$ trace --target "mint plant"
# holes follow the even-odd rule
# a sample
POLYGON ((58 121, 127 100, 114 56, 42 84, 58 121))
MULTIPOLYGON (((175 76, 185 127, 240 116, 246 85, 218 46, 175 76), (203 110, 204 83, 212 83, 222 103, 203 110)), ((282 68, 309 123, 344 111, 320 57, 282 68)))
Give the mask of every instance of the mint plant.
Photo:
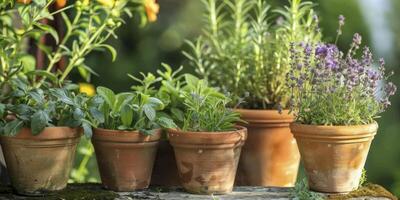
POLYGON ((226 107, 232 100, 226 96, 215 88, 208 86, 207 80, 201 80, 194 76, 189 74, 179 74, 181 68, 174 72, 172 70, 170 66, 163 64, 165 71, 158 71, 159 77, 154 76, 153 74, 143 75, 143 80, 133 77, 134 80, 139 81, 142 85, 132 87, 136 91, 146 91, 158 97, 165 105, 162 115, 167 116, 174 121, 179 128, 185 131, 202 131, 213 132, 234 130, 236 122, 240 121, 239 113, 234 112, 233 110, 226 107), (153 84, 161 82, 160 87, 155 87, 153 84))
MULTIPOLYGON (((326 125, 357 125, 374 123, 374 121, 390 104, 389 97, 394 95, 396 91, 396 86, 387 79, 393 74, 386 74, 384 59, 380 59, 378 66, 376 66, 371 52, 368 46, 363 47, 361 53, 361 36, 356 33, 347 53, 341 52, 335 44, 313 43, 291 43, 292 68, 287 75, 287 82, 292 92, 292 108, 296 116, 296 121, 303 124, 326 125)), ((339 17, 339 25, 338 36, 341 32, 341 28, 344 24, 344 17, 339 17)))
POLYGON ((116 94, 110 89, 103 87, 97 87, 97 95, 92 98, 91 97, 88 117, 94 127, 115 130, 121 130, 126 131, 137 130, 146 135, 151 135, 156 128, 174 128, 175 126, 172 120, 157 113, 165 108, 163 102, 156 98, 140 92, 127 92, 116 94))
POLYGON ((240 107, 251 109, 262 109, 287 108, 290 95, 286 82, 285 75, 290 69, 290 43, 303 41, 308 42, 320 42, 320 36, 317 19, 312 9, 313 5, 311 2, 303 2, 299 0, 289 0, 290 6, 284 8, 271 11, 270 7, 264 0, 233 0, 227 1, 203 0, 206 10, 204 19, 206 23, 202 34, 193 42, 188 42, 191 50, 183 52, 199 75, 209 81, 212 86, 219 87, 226 93, 231 93, 233 97, 232 105, 234 105, 244 100, 240 107))

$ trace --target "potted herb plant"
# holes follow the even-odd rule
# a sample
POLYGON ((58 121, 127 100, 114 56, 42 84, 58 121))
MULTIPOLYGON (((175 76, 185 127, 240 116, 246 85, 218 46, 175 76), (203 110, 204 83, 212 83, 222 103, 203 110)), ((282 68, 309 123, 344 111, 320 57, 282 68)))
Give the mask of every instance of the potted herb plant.
POLYGON ((178 128, 174 129, 168 129, 168 134, 169 140, 174 149, 176 161, 181 183, 185 190, 192 193, 205 194, 219 194, 228 193, 232 191, 241 150, 247 136, 247 128, 235 125, 240 119, 239 114, 226 107, 230 99, 207 85, 206 81, 198 79, 186 73, 185 78, 184 86, 180 92, 182 109, 182 114, 181 119, 176 121, 178 128))
MULTIPOLYGON (((357 189, 371 143, 379 127, 375 119, 390 105, 389 97, 395 94, 396 88, 394 84, 386 81, 388 77, 385 73, 384 60, 380 59, 379 66, 375 67, 373 57, 368 47, 364 47, 360 53, 361 38, 360 34, 355 34, 347 54, 340 51, 335 44, 326 44, 322 43, 314 44, 307 43, 291 45, 292 63, 292 69, 288 74, 288 80, 292 93, 292 105, 296 117, 294 122, 289 126, 297 141, 305 168, 310 189, 321 192, 332 193, 344 193, 357 189)), ((344 18, 340 16, 340 27, 344 24, 344 18)), ((342 33, 340 28, 337 33, 342 33)))
POLYGON ((78 68, 82 70, 91 71, 84 63, 85 56, 94 50, 107 49, 115 56, 115 50, 104 43, 121 24, 123 11, 128 11, 128 1, 119 1, 110 6, 97 1, 78 0, 73 4, 55 11, 48 9, 56 2, 52 0, 31 0, 18 3, 11 1, 1 1, 0 6, 0 27, 2 31, 0 46, 0 88, 2 92, 0 96, 1 134, 0 140, 11 182, 16 191, 21 194, 30 195, 60 190, 66 187, 77 144, 81 135, 80 127, 84 129, 86 134, 91 135, 90 123, 85 118, 85 110, 84 106, 87 99, 84 95, 79 95, 76 91, 76 86, 65 80, 73 69, 78 68), (46 57, 44 70, 35 70, 38 61, 26 51, 27 41, 36 42, 46 57), (66 27, 66 31, 62 38, 51 26, 43 22, 52 19, 57 14, 61 15, 66 27), (47 35, 51 36, 55 45, 51 47, 39 42, 40 38, 47 35), (66 63, 66 67, 64 71, 55 70, 63 57, 66 63), (67 16, 68 11, 73 11, 67 16))
POLYGON ((290 6, 273 11, 278 14, 275 21, 271 21, 270 6, 261 0, 241 0, 225 1, 205 0, 206 9, 204 33, 194 42, 189 42, 192 52, 183 52, 199 74, 210 82, 212 86, 220 87, 224 91, 233 95, 233 107, 240 102, 237 112, 241 113, 241 118, 248 123, 243 125, 248 128, 248 139, 244 147, 239 165, 236 183, 240 185, 251 185, 293 187, 296 181, 300 157, 295 140, 290 132, 289 125, 293 120, 293 115, 289 114, 288 105, 290 91, 286 85, 285 75, 290 69, 290 59, 289 50, 291 42, 316 42, 320 40, 320 34, 318 30, 317 19, 312 11, 313 3, 299 0, 289 0, 290 6))
POLYGON ((89 117, 95 127, 92 138, 92 142, 94 146, 103 186, 107 189, 118 191, 131 191, 146 188, 149 186, 153 166, 161 133, 160 125, 169 128, 175 127, 173 121, 168 118, 159 115, 157 111, 163 109, 164 105, 160 100, 143 93, 135 92, 128 92, 115 95, 112 90, 102 87, 97 87, 97 95, 92 98, 90 102, 90 113, 89 117))
MULTIPOLYGON (((169 65, 163 63, 162 66, 164 70, 157 70, 157 76, 151 73, 146 74, 142 74, 142 78, 137 78, 131 75, 129 76, 139 84, 131 87, 134 91, 148 94, 154 96, 162 101, 165 107, 160 113, 161 114, 175 121, 181 120, 183 115, 182 109, 183 105, 181 105, 182 99, 180 91, 184 83, 184 75, 180 74, 182 67, 177 70, 173 71, 169 65)), ((155 161, 151 181, 151 185, 154 186, 171 187, 180 185, 179 177, 174 151, 168 140, 166 130, 163 130, 161 136, 155 161)))

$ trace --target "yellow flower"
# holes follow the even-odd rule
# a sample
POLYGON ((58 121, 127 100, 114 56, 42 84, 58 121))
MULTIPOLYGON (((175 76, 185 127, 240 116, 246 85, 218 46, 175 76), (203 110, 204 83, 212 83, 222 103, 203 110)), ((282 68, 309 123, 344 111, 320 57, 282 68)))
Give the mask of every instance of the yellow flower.
POLYGON ((99 3, 107 7, 111 7, 110 8, 114 6, 116 1, 117 0, 97 0, 99 3))
POLYGON ((144 0, 144 5, 147 17, 149 22, 153 22, 157 20, 157 15, 159 12, 160 7, 159 6, 156 1, 157 0, 144 0))
POLYGON ((84 93, 89 96, 90 96, 90 97, 95 95, 95 89, 93 85, 88 83, 79 83, 79 89, 80 93, 84 93))

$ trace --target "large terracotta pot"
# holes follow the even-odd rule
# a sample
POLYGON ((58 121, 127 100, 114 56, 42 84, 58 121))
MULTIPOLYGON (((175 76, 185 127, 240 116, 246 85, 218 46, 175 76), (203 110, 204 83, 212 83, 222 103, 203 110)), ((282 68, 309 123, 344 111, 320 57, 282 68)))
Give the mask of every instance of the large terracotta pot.
POLYGON ((292 187, 295 185, 300 161, 300 156, 296 142, 289 128, 289 124, 293 121, 294 117, 286 110, 279 114, 277 110, 257 110, 235 109, 241 114, 241 118, 249 124, 243 124, 248 130, 248 138, 244 146, 240 160, 236 180, 236 185, 245 186, 285 187, 292 187))
POLYGON ((161 135, 161 130, 157 130, 152 136, 146 136, 136 131, 123 131, 100 129, 94 129, 92 140, 94 147, 98 164, 100 174, 103 186, 107 189, 120 192, 134 191, 134 190, 147 188, 149 185, 154 162, 157 150, 158 142, 161 135))
POLYGON ((173 148, 169 142, 167 136, 166 131, 161 134, 163 135, 159 142, 159 146, 157 152, 152 175, 151 180, 151 186, 167 187, 180 186, 179 176, 177 168, 176 161, 173 148))
POLYGON ((25 195, 36 195, 49 192, 61 190, 66 187, 75 156, 76 148, 80 138, 81 134, 79 129, 64 127, 46 127, 43 132, 36 136, 33 136, 31 130, 27 128, 23 128, 15 137, 3 136, 0 137, 1 145, 3 151, 8 173, 13 187, 17 193, 25 195))
POLYGON ((378 127, 377 123, 367 125, 353 126, 327 126, 307 125, 293 123, 290 127, 298 143, 303 162, 305 167, 310 189, 320 192, 333 193, 345 193, 357 189, 367 157, 371 142, 375 135, 378 127))
POLYGON ((186 191, 199 194, 224 194, 232 191, 241 149, 247 136, 247 129, 244 127, 238 127, 236 131, 216 132, 191 132, 176 130, 168 130, 169 139, 174 149, 179 174, 182 185, 186 191))

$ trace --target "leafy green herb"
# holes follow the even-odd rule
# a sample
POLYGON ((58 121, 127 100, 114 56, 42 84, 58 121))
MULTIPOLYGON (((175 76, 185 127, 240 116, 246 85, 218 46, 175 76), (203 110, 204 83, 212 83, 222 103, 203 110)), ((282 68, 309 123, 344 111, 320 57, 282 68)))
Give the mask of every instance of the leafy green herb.
POLYGON ((156 72, 161 76, 156 78, 153 74, 143 75, 142 80, 134 77, 133 78, 141 83, 141 86, 137 86, 133 87, 134 90, 142 92, 145 91, 154 95, 164 103, 165 108, 161 114, 168 117, 164 119, 173 120, 181 130, 191 131, 206 131, 210 132, 217 131, 226 131, 235 129, 235 123, 240 120, 239 114, 230 109, 226 108, 227 104, 232 100, 221 93, 215 88, 209 87, 206 80, 201 80, 192 75, 188 74, 179 75, 181 68, 174 73, 169 65, 163 64, 165 70, 156 72), (161 81, 161 86, 158 88, 153 85, 159 82, 161 81))
POLYGON ((113 130, 138 130, 142 133, 147 135, 152 133, 153 130, 159 128, 172 128, 176 127, 172 120, 158 113, 164 109, 164 105, 162 101, 149 95, 139 92, 127 92, 116 94, 110 89, 103 87, 97 87, 97 95, 91 98, 88 117, 93 126, 113 130))
POLYGON ((268 4, 262 0, 229 0, 225 1, 211 0, 203 0, 206 10, 205 16, 206 26, 201 36, 195 42, 188 42, 191 51, 183 52, 186 57, 191 61, 191 65, 195 67, 197 73, 209 81, 211 85, 222 88, 222 91, 233 93, 233 101, 231 106, 240 103, 244 96, 244 102, 239 106, 251 109, 270 109, 276 107, 287 108, 290 95, 285 78, 286 74, 290 69, 290 43, 303 41, 312 42, 318 42, 320 37, 311 2, 303 2, 299 0, 289 0, 290 6, 283 9, 273 10, 278 16, 273 18, 268 4), (276 19, 275 23, 272 19, 276 19))

